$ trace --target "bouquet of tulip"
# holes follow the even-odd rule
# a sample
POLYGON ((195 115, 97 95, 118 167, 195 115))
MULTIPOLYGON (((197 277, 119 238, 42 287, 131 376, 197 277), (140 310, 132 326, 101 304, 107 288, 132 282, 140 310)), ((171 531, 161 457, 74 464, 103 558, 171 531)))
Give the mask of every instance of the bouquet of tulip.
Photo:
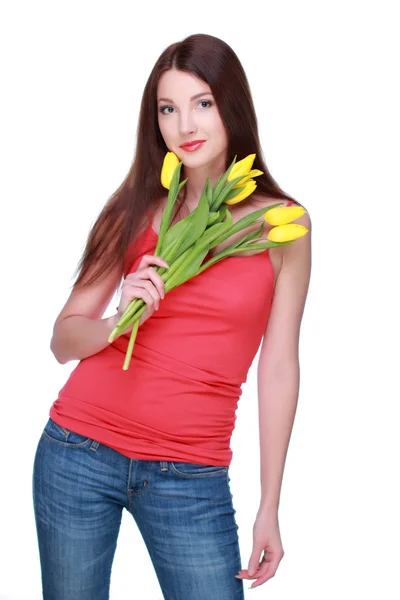
MULTIPOLYGON (((173 152, 168 152, 164 158, 161 174, 161 183, 168 191, 168 200, 163 212, 158 240, 154 255, 159 256, 169 265, 168 269, 164 267, 154 267, 164 281, 165 294, 182 284, 224 258, 239 252, 270 248, 288 244, 307 233, 308 229, 299 224, 290 223, 306 212, 302 207, 278 207, 280 203, 255 211, 234 223, 227 206, 241 201, 254 192, 256 184, 253 178, 263 173, 252 167, 256 155, 252 154, 236 163, 236 156, 225 173, 220 176, 214 187, 208 177, 197 207, 184 219, 170 227, 174 206, 179 192, 186 183, 187 179, 179 183, 182 163, 173 152), (245 235, 202 264, 205 258, 212 249, 236 233, 250 226, 262 216, 265 216, 260 228, 245 235), (269 232, 266 240, 261 239, 266 221, 274 226, 269 232)), ((139 324, 140 317, 147 308, 146 302, 139 298, 131 302, 119 320, 107 341, 111 342, 133 324, 130 338, 122 370, 128 369, 139 324)))

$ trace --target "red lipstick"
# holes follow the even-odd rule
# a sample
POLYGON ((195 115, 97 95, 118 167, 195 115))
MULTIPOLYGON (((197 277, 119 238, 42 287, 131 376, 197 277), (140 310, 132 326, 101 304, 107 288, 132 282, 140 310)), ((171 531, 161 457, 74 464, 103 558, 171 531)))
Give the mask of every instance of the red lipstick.
POLYGON ((180 145, 180 148, 190 152, 194 151, 201 147, 202 145, 206 140, 192 140, 194 141, 187 142, 180 145))

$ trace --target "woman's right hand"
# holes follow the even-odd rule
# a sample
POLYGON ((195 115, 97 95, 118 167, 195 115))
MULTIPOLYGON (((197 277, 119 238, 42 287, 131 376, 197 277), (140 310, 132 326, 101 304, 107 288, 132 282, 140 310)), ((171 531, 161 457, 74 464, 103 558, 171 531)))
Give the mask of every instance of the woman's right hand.
MULTIPOLYGON (((160 299, 165 298, 164 283, 161 277, 151 265, 155 265, 168 268, 168 264, 160 257, 152 255, 144 254, 136 271, 127 275, 123 282, 120 302, 118 307, 117 320, 121 318, 125 310, 133 299, 140 298, 146 303, 147 307, 139 319, 139 327, 144 322, 152 315, 154 311, 159 309, 160 299)), ((133 324, 123 332, 126 333, 132 332, 133 324)))

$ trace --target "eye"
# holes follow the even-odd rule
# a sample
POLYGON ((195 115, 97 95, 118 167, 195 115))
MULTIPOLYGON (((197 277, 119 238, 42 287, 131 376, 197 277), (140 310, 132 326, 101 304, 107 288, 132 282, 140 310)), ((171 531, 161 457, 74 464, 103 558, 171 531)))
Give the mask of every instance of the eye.
POLYGON ((212 102, 207 100, 203 100, 199 102, 202 104, 204 104, 205 103, 209 105, 210 106, 212 106, 212 102))
MULTIPOLYGON (((167 115, 172 113, 170 111, 166 112, 164 112, 165 109, 169 109, 169 108, 173 109, 173 107, 168 105, 163 105, 165 106, 161 106, 159 110, 161 114, 167 115)), ((198 102, 200 103, 198 104, 207 104, 210 106, 214 105, 213 104, 211 101, 207 100, 202 100, 198 102)))
POLYGON ((159 108, 160 112, 160 113, 164 114, 168 114, 163 112, 163 111, 168 108, 173 108, 170 106, 163 106, 159 108))

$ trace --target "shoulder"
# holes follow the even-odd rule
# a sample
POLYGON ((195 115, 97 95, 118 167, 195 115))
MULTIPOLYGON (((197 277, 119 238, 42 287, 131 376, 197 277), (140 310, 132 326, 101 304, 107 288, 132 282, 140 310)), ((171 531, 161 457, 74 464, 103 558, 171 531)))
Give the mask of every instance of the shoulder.
MULTIPOLYGON (((281 264, 280 273, 284 268, 287 275, 293 274, 294 277, 298 276, 301 271, 303 274, 303 279, 307 280, 309 276, 310 265, 311 261, 311 234, 312 226, 310 214, 302 204, 296 201, 291 201, 283 200, 281 206, 300 206, 306 210, 304 214, 293 221, 294 224, 298 224, 303 226, 308 230, 306 234, 287 245, 278 248, 270 249, 274 251, 277 250, 281 258, 281 264)), ((265 199, 265 207, 282 201, 274 199, 265 199)))
POLYGON ((311 271, 311 219, 307 212, 294 222, 306 227, 308 231, 305 235, 282 247, 271 249, 281 251, 281 259, 274 290, 273 301, 260 356, 260 367, 270 372, 270 368, 285 368, 289 365, 297 364, 300 328, 309 286, 311 271))
MULTIPOLYGON (((286 269, 291 268, 294 272, 298 267, 299 263, 303 264, 306 268, 311 259, 311 219, 306 207, 299 202, 295 200, 278 199, 259 194, 252 194, 252 203, 255 210, 263 207, 272 206, 276 204, 280 206, 302 206, 306 212, 300 217, 293 222, 302 225, 308 229, 308 233, 304 236, 285 246, 272 248, 269 251, 270 258, 274 268, 275 277, 275 281, 277 280, 284 263, 286 269)), ((268 225, 265 230, 266 234, 273 227, 268 225)))
POLYGON ((279 206, 285 206, 289 205, 298 206, 302 206, 307 212, 307 208, 298 201, 294 199, 292 200, 277 198, 258 193, 256 193, 251 195, 251 203, 257 208, 265 207, 270 206, 275 204, 279 204, 279 206))
POLYGON ((281 207, 288 206, 288 205, 297 206, 304 208, 305 212, 303 216, 298 218, 295 222, 303 225, 309 229, 311 228, 311 221, 309 213, 306 207, 296 200, 295 199, 291 200, 270 197, 259 194, 253 194, 251 197, 251 204, 255 210, 264 207, 272 206, 276 204, 281 207))

